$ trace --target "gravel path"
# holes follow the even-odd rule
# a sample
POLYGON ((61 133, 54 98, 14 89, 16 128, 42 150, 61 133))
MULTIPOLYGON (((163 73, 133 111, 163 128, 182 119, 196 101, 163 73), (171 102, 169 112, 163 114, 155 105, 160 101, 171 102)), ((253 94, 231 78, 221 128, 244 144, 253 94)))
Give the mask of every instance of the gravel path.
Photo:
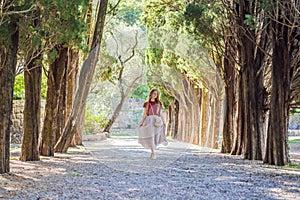
POLYGON ((113 138, 107 140, 92 142, 84 142, 85 148, 71 148, 67 154, 56 154, 54 158, 42 157, 41 161, 24 163, 17 160, 11 160, 11 174, 0 175, 0 198, 9 199, 171 199, 272 199, 300 199, 300 171, 266 166, 258 162, 244 160, 237 156, 231 156, 220 154, 216 151, 180 142, 171 141, 167 147, 160 147, 157 151, 157 160, 149 160, 150 152, 138 146, 136 137, 122 137, 121 139, 113 138))

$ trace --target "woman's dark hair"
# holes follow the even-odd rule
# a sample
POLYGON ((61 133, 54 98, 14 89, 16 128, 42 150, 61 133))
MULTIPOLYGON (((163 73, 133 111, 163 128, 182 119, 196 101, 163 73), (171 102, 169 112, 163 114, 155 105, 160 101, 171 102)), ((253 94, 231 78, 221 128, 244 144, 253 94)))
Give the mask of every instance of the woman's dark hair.
POLYGON ((150 103, 152 93, 155 91, 157 92, 157 97, 155 99, 155 103, 158 104, 160 103, 159 91, 155 88, 152 88, 149 93, 148 97, 147 102, 150 103))

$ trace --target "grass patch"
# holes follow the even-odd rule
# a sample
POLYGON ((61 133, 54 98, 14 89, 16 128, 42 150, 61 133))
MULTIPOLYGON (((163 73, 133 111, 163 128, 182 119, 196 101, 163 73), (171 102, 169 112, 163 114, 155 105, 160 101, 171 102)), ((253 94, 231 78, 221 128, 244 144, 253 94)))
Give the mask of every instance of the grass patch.
POLYGON ((20 157, 18 156, 10 156, 10 160, 19 160, 20 157))
POLYGON ((293 139, 289 139, 289 143, 292 144, 300 144, 300 139, 292 138, 293 139))
POLYGON ((292 162, 292 164, 291 162, 289 166, 285 166, 289 169, 293 169, 300 170, 300 164, 292 162))
POLYGON ((290 165, 284 166, 279 166, 266 164, 262 165, 266 168, 277 169, 294 170, 298 170, 296 171, 300 170, 300 165, 297 163, 291 162, 293 163, 288 164, 290 165))
POLYGON ((10 144, 10 151, 15 150, 21 148, 21 144, 10 144))
POLYGON ((110 134, 111 137, 120 137, 133 136, 137 136, 137 134, 131 133, 128 133, 124 134, 110 134))

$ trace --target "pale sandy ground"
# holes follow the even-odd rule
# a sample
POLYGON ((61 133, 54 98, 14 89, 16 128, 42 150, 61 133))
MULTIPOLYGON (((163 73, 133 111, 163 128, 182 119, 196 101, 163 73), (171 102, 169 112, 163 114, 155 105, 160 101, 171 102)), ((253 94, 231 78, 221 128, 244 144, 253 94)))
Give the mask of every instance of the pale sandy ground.
MULTIPOLYGON (((41 161, 24 163, 17 160, 18 150, 12 151, 11 174, 0 175, 0 198, 7 199, 173 199, 300 199, 300 170, 263 165, 260 161, 247 161, 238 156, 232 156, 221 154, 214 150, 176 141, 170 141, 169 146, 158 147, 156 160, 149 159, 149 151, 142 148, 137 142, 137 137, 122 137, 99 141, 88 141, 84 143, 85 147, 71 148, 67 154, 56 154, 54 158, 42 157, 41 161)), ((300 147, 293 145, 291 151, 293 160, 300 154, 293 150, 300 147)))

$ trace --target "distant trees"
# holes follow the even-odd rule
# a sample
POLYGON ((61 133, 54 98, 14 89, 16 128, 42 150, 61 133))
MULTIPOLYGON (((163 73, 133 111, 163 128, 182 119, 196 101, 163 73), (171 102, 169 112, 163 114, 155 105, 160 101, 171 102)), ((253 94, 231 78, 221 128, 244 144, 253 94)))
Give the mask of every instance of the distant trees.
MULTIPOLYGON (((222 90, 212 84, 225 85, 224 119, 222 148, 222 152, 237 155, 243 154, 245 159, 263 160, 267 163, 278 165, 288 165, 287 154, 287 127, 290 105, 297 106, 299 101, 294 92, 299 89, 299 48, 294 47, 299 44, 299 10, 300 6, 298 1, 253 1, 247 0, 235 2, 225 0, 215 1, 196 1, 188 3, 180 0, 159 2, 154 0, 147 2, 144 6, 144 21, 148 28, 166 31, 161 35, 149 31, 149 38, 153 39, 150 44, 153 49, 147 52, 149 66, 170 66, 184 77, 175 80, 186 80, 185 88, 191 83, 193 90, 189 90, 182 94, 178 94, 180 89, 170 82, 160 78, 161 84, 175 99, 171 117, 177 120, 170 121, 177 139, 188 141, 180 134, 187 133, 189 141, 204 146, 209 143, 202 143, 208 138, 214 138, 215 132, 211 132, 212 128, 219 128, 217 124, 209 128, 214 115, 221 115, 218 108, 206 102, 212 94, 214 100, 223 99, 222 90), (197 54, 198 58, 191 59, 201 61, 205 56, 198 51, 193 54, 191 44, 188 50, 178 44, 184 40, 177 36, 181 34, 192 38, 203 48, 203 52, 207 52, 212 61, 196 62, 191 62, 185 57, 183 52, 187 51, 190 57, 197 54), (215 75, 211 75, 205 70, 209 63, 213 63, 215 75), (192 98, 185 96, 193 93, 198 86, 200 93, 195 93, 195 102, 191 102, 192 98), (157 38, 166 37, 172 40, 165 39, 163 43, 157 38), (197 122, 190 128, 189 122, 195 121, 197 122), (170 55, 168 51, 172 48, 176 49, 170 55), (183 113, 183 117, 177 114, 178 110, 183 113), (207 105, 213 110, 205 111, 207 105), (197 119, 197 113, 203 113, 197 119), (193 110, 197 111, 191 116, 193 110), (176 52, 177 48, 182 50, 176 52), (180 110, 185 109, 186 113, 180 110), (197 101, 199 105, 195 107, 197 101)), ((165 74, 167 71, 161 71, 156 74, 165 74)), ((180 77, 174 73, 170 77, 180 77)))
POLYGON ((116 49, 111 52, 116 58, 117 62, 115 65, 116 71, 116 75, 112 76, 116 78, 109 77, 110 81, 116 84, 118 88, 120 96, 120 99, 108 122, 105 126, 103 132, 109 132, 112 126, 119 114, 126 100, 134 88, 136 88, 138 84, 144 75, 144 61, 141 57, 141 52, 140 48, 144 41, 140 38, 142 34, 142 30, 137 28, 128 28, 121 26, 121 32, 120 30, 115 33, 111 33, 110 46, 112 46, 116 49), (134 32, 134 35, 129 33, 134 32), (134 73, 131 71, 134 70, 134 73))

